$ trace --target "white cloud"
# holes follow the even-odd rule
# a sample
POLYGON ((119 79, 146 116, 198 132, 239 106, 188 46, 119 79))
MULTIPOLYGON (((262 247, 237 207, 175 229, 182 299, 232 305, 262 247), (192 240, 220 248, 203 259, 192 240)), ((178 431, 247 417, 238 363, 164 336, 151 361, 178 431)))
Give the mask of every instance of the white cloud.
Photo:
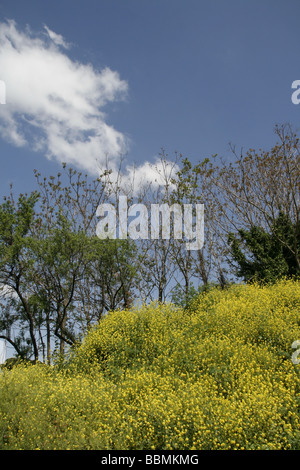
MULTIPOLYGON (((83 64, 70 59, 66 53, 70 46, 61 35, 53 31, 46 25, 40 34, 33 34, 28 27, 23 31, 19 30, 14 20, 0 24, 0 79, 4 81, 6 86, 6 104, 0 106, 0 134, 2 138, 19 147, 28 146, 32 149, 60 162, 64 162, 96 175, 109 166, 113 171, 110 179, 116 183, 121 155, 129 151, 129 140, 123 133, 107 123, 107 117, 103 109, 107 103, 123 99, 127 96, 128 86, 127 82, 121 79, 118 73, 107 67, 98 72, 91 64, 83 64)), ((151 182, 152 188, 157 188, 164 183, 163 172, 173 169, 173 163, 169 162, 164 166, 157 159, 153 164, 146 162, 137 167, 127 166, 122 174, 123 189, 130 187, 136 193, 142 190, 151 182)))
POLYGON ((180 169, 177 163, 158 157, 154 157, 154 163, 147 161, 138 166, 132 165, 128 165, 125 167, 125 171, 120 171, 119 173, 116 171, 111 174, 108 179, 115 187, 120 187, 125 194, 136 196, 140 195, 147 194, 147 191, 154 192, 161 189, 165 190, 168 184, 170 189, 174 189, 175 185, 171 181, 172 177, 176 179, 176 172, 180 169))
POLYGON ((93 173, 104 164, 107 155, 113 167, 122 153, 128 150, 128 141, 124 134, 107 123, 107 117, 103 109, 106 104, 126 97, 128 86, 126 81, 121 80, 118 73, 108 68, 98 71, 89 64, 83 64, 71 60, 62 49, 69 47, 63 37, 44 26, 47 34, 34 35, 28 28, 24 31, 19 30, 13 20, 0 24, 0 79, 6 83, 6 104, 0 106, 0 132, 3 138, 18 146, 30 145, 33 149, 44 152, 48 158, 54 158, 61 162, 69 163, 93 173))
POLYGON ((61 46, 67 49, 71 46, 64 40, 63 36, 56 33, 51 30, 46 26, 48 25, 44 25, 44 27, 48 34, 50 38, 56 45, 61 46))

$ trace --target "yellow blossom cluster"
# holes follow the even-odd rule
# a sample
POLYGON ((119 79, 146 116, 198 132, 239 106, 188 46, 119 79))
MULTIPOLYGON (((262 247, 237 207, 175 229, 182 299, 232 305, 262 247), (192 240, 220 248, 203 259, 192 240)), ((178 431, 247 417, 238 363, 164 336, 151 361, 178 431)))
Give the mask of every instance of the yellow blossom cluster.
POLYGON ((43 364, 16 367, 9 371, 3 370, 0 375, 0 449, 168 449, 238 449, 300 449, 299 366, 292 362, 292 343, 300 337, 300 282, 283 280, 272 286, 236 285, 224 290, 216 288, 196 298, 187 311, 170 304, 153 304, 108 314, 84 339, 72 352, 65 364, 50 367, 43 364))

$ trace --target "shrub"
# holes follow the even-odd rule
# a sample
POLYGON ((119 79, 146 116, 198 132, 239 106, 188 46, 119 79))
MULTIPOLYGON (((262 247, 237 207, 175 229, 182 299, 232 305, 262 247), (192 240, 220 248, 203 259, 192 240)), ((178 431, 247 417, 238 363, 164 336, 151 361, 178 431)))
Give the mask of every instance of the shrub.
POLYGON ((0 449, 181 449, 299 449, 300 416, 299 411, 299 367, 291 362, 291 343, 300 337, 300 282, 283 280, 271 286, 237 285, 224 290, 213 289, 195 299, 188 309, 183 310, 171 304, 153 304, 139 308, 110 313, 94 328, 75 349, 62 367, 37 364, 31 366, 17 365, 12 370, 0 372, 0 449))

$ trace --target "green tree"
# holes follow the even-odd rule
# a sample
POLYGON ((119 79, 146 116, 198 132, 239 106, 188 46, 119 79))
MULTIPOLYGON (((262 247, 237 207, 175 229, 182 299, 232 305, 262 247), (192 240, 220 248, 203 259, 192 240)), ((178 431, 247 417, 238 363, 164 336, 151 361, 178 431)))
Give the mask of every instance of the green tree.
POLYGON ((138 280, 135 267, 137 256, 134 244, 127 240, 100 240, 94 232, 97 221, 95 215, 97 206, 105 195, 98 179, 94 183, 89 183, 74 171, 69 171, 66 185, 63 185, 61 176, 45 178, 39 183, 40 193, 35 192, 28 196, 20 195, 16 204, 12 193, 0 207, 0 283, 2 287, 2 300, 3 308, 0 317, 0 335, 12 344, 19 356, 33 357, 37 361, 41 353, 44 360, 49 360, 54 341, 60 353, 64 354, 66 345, 72 346, 83 333, 107 311, 129 306, 133 300, 138 280), (13 328, 14 338, 10 335, 13 328))
MULTIPOLYGON (((6 199, 4 203, 0 205, 0 283, 5 290, 9 289, 16 297, 10 298, 7 305, 6 315, 2 316, 2 329, 9 331, 12 324, 11 317, 7 319, 7 314, 10 308, 14 307, 21 312, 17 317, 18 321, 19 337, 24 339, 28 333, 35 361, 38 359, 38 341, 36 333, 36 317, 30 301, 28 273, 32 272, 33 260, 29 255, 30 251, 30 237, 35 220, 35 206, 38 200, 39 196, 37 192, 33 192, 29 196, 21 194, 16 203, 11 193, 10 198, 6 199)), ((22 355, 22 350, 19 339, 13 341, 9 334, 2 334, 2 338, 6 339, 14 346, 18 353, 22 355)))
POLYGON ((272 227, 270 232, 265 231, 260 227, 254 226, 247 230, 239 229, 238 235, 230 234, 228 239, 231 249, 231 253, 233 260, 238 266, 236 273, 238 277, 242 277, 246 281, 256 280, 270 282, 274 282, 284 276, 289 277, 294 276, 299 276, 300 271, 295 254, 299 252, 300 248, 300 225, 294 227, 288 216, 281 212, 272 227))
MULTIPOLYGON (((198 269, 204 282, 218 280, 222 287, 232 280, 236 273, 232 263, 232 249, 228 244, 228 236, 233 242, 234 235, 238 239, 244 234, 250 245, 257 244, 258 256, 262 246, 266 245, 264 250, 270 259, 268 266, 272 264, 272 255, 277 256, 277 253, 285 253, 284 262, 291 266, 295 262, 297 273, 300 269, 299 236, 300 210, 300 153, 299 138, 289 124, 275 127, 276 144, 269 150, 260 149, 256 150, 251 148, 245 153, 238 154, 232 145, 232 159, 226 160, 216 156, 193 165, 186 159, 178 175, 177 186, 177 198, 192 196, 195 202, 203 202, 205 207, 205 240, 204 249, 199 255, 198 269), (289 221, 284 223, 282 217, 289 221), (282 229, 276 228, 277 223, 282 229), (270 240, 268 234, 274 237, 270 240)), ((274 265, 274 273, 289 270, 277 267, 278 258, 274 265)), ((233 245, 235 251, 241 262, 245 264, 241 253, 237 252, 238 245, 233 245)))

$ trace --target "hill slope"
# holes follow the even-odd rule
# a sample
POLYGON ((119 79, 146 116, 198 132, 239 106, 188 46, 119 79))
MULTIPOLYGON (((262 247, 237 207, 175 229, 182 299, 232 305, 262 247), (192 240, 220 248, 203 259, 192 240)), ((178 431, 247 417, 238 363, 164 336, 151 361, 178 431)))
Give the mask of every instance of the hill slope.
POLYGON ((153 304, 136 309, 110 313, 86 337, 62 367, 41 365, 15 367, 11 372, 5 371, 0 375, 0 448, 41 449, 259 449, 300 449, 299 368, 291 359, 293 352, 292 343, 300 338, 300 282, 282 281, 272 286, 235 286, 223 291, 214 289, 196 299, 187 312, 172 305, 153 304))

